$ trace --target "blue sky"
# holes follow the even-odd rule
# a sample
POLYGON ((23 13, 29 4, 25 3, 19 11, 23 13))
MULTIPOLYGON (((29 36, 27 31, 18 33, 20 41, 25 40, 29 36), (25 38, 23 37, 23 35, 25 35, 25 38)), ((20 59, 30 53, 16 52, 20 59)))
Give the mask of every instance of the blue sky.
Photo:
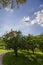
POLYGON ((38 35, 43 32, 43 0, 26 0, 28 1, 24 4, 19 6, 19 8, 14 8, 13 10, 8 7, 7 7, 4 9, 0 9, 0 36, 1 36, 7 32, 8 32, 12 29, 15 30, 19 30, 25 35, 29 34, 38 35))

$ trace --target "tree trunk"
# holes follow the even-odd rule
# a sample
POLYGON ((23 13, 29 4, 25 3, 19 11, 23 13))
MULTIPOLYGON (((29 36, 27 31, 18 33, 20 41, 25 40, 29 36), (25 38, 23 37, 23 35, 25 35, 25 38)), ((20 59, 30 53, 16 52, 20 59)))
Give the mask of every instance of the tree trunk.
POLYGON ((17 52, 18 50, 16 46, 14 49, 15 56, 17 57, 18 56, 17 52))
POLYGON ((34 55, 34 51, 33 49, 33 53, 34 55))

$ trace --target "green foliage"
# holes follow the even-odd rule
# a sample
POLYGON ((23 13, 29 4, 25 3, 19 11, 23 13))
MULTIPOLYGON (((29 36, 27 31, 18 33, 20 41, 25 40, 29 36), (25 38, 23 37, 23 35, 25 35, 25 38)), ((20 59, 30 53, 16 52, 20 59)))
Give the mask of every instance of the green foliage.
POLYGON ((28 46, 27 44, 28 48, 29 51, 29 49, 33 51, 33 55, 34 53, 34 51, 37 46, 36 45, 36 37, 33 36, 29 34, 27 37, 27 42, 28 46))
POLYGON ((43 52, 43 34, 41 34, 37 36, 37 45, 39 49, 43 52))
POLYGON ((29 34, 28 36, 23 36, 21 32, 19 31, 14 31, 10 30, 12 31, 8 33, 3 36, 3 40, 4 40, 6 48, 9 49, 11 48, 14 49, 16 55, 18 50, 19 49, 23 49, 29 51, 27 50, 32 50, 33 54, 34 54, 35 49, 38 48, 43 52, 43 35, 34 36, 29 34))
POLYGON ((2 5, 1 9, 3 7, 4 8, 10 5, 10 9, 11 7, 12 9, 16 7, 17 5, 17 8, 19 4, 23 4, 27 1, 25 0, 0 0, 0 4, 2 5))
POLYGON ((0 36, 0 49, 5 49, 5 44, 2 38, 0 36))
POLYGON ((7 49, 11 49, 10 48, 14 49, 15 53, 16 57, 17 55, 17 51, 20 46, 19 45, 21 44, 21 40, 19 39, 21 39, 21 35, 22 35, 20 31, 14 31, 10 30, 12 31, 3 36, 3 39, 5 43, 7 49))

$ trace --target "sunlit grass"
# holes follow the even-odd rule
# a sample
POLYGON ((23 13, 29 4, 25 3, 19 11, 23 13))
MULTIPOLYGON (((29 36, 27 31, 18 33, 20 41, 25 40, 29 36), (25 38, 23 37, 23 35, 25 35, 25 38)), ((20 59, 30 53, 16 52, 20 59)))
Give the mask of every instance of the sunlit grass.
POLYGON ((3 53, 7 52, 7 50, 0 49, 0 54, 3 53))
POLYGON ((34 54, 30 51, 22 50, 18 50, 18 57, 15 57, 15 55, 13 51, 11 51, 4 55, 6 56, 3 57, 3 61, 4 65, 43 65, 43 53, 42 52, 38 53, 37 52, 33 55, 34 54))

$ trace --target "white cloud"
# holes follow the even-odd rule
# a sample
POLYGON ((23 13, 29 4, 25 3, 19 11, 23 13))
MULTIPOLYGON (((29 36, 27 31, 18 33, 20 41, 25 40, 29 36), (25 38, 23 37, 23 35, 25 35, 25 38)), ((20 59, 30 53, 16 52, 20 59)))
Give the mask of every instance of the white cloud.
POLYGON ((36 20, 35 19, 31 21, 30 24, 32 25, 36 24, 36 20))
POLYGON ((25 26, 27 22, 27 25, 32 25, 37 24, 41 26, 42 28, 43 26, 43 10, 39 11, 34 13, 35 18, 32 20, 31 20, 29 16, 23 18, 23 20, 25 23, 24 22, 25 26))
POLYGON ((24 16, 23 21, 26 22, 30 21, 30 17, 28 16, 24 16))
POLYGON ((10 4, 4 9, 8 12, 9 12, 13 13, 13 9, 11 9, 11 4, 10 4))
POLYGON ((8 7, 7 7, 4 9, 8 12, 9 12, 13 13, 13 9, 12 9, 8 7))
POLYGON ((41 4, 40 7, 43 7, 43 4, 41 4))
POLYGON ((43 27, 43 24, 41 24, 41 27, 43 27))
POLYGON ((43 25, 43 10, 39 11, 34 13, 36 17, 35 18, 33 21, 33 23, 36 23, 42 26, 43 27, 42 23, 43 25))

